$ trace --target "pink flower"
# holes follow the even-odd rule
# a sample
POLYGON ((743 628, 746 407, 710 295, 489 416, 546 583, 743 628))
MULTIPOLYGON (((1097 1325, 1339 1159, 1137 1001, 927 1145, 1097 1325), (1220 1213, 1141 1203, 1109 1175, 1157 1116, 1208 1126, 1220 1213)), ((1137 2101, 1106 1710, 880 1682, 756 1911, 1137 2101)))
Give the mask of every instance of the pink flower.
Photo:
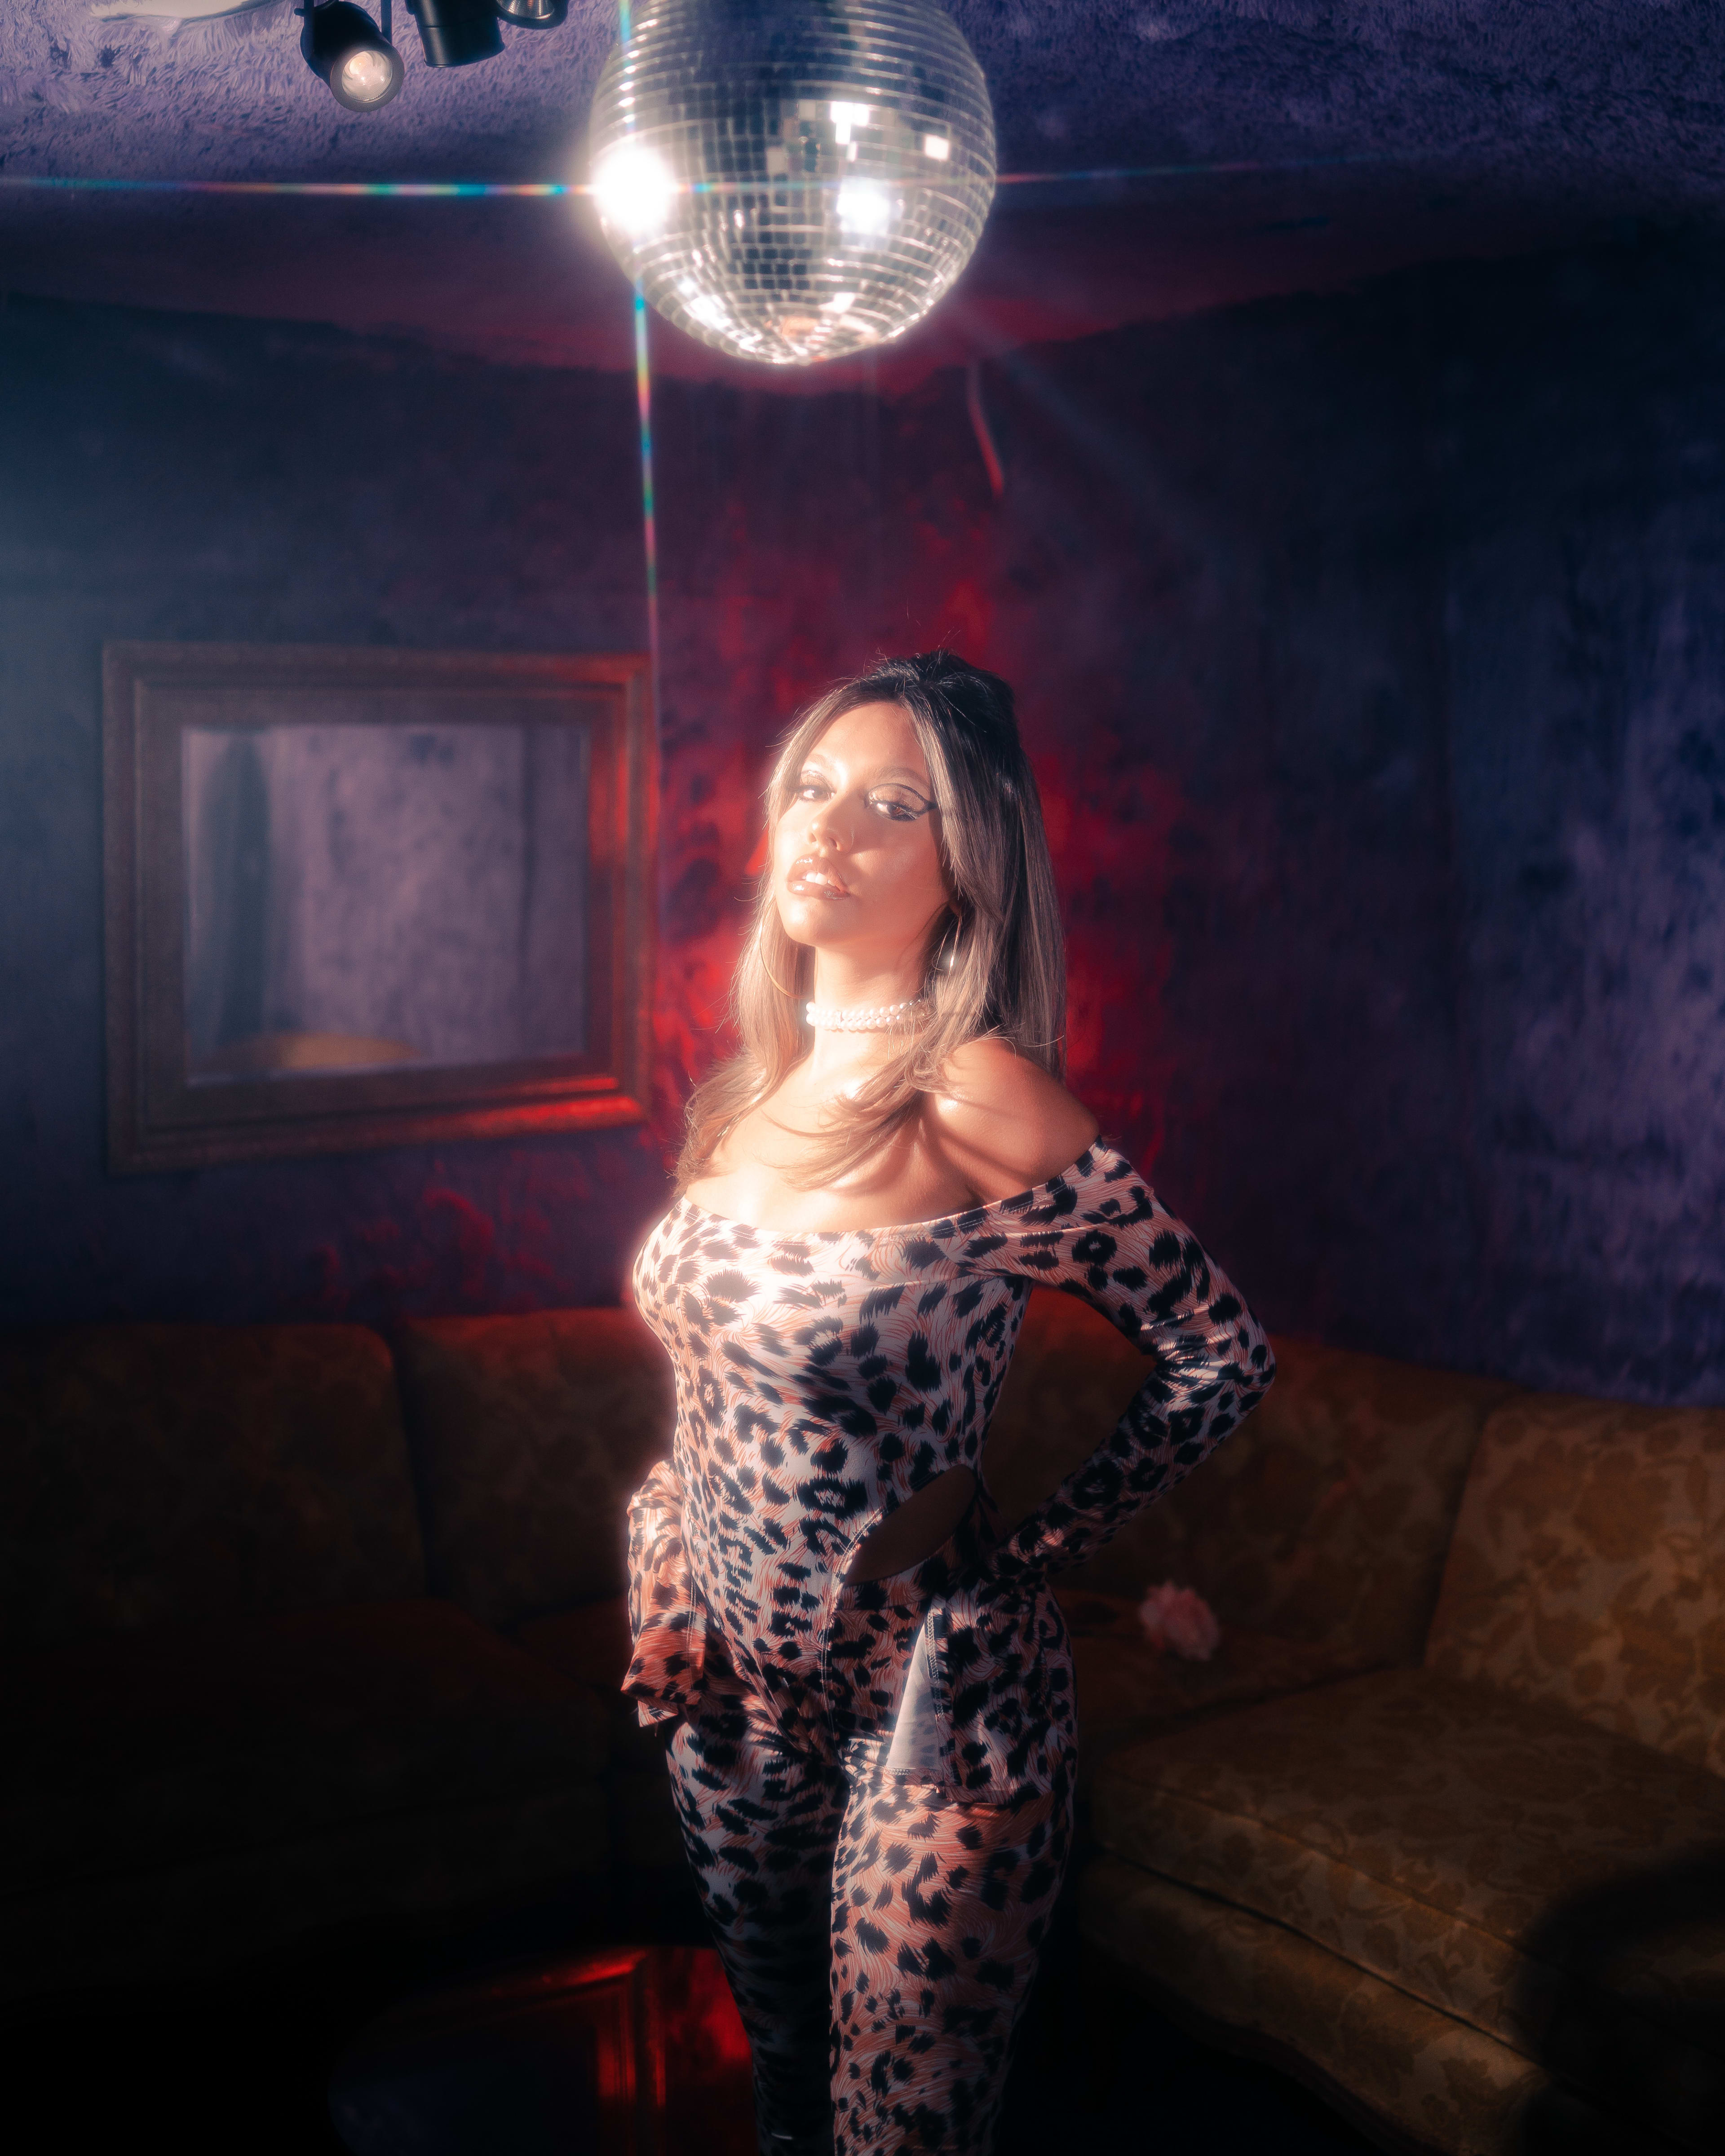
POLYGON ((1150 1589, 1137 1612, 1145 1633, 1151 1641, 1187 1660, 1209 1661, 1215 1651, 1221 1637, 1219 1624, 1209 1606, 1195 1590, 1166 1582, 1150 1589))

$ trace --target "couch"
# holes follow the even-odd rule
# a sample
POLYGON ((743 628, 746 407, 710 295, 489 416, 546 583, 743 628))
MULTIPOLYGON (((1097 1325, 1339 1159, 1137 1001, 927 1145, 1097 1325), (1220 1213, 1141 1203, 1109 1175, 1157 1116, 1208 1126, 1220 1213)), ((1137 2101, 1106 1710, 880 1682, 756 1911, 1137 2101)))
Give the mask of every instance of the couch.
POLYGON ((623 1589, 622 1504, 665 1442, 671 1399, 662 1355, 632 1317, 615 1310, 405 1327, 391 1343, 358 1327, 106 1326, 13 1335, 0 1343, 0 2003, 210 1972, 356 1922, 448 1923, 555 1892, 598 1906, 616 1869, 615 1702, 607 1658, 571 1672, 510 1635, 551 1609, 614 1599, 623 1589))
MULTIPOLYGON (((1255 1417, 1193 1477, 1060 1587, 1074 1638, 1083 1743, 1081 1922, 1105 1999, 1137 1990, 1217 2038, 1301 2072, 1389 2147, 1507 2152, 1553 2094, 1610 2110, 1589 2031, 1622 2007, 1671 2103, 1676 2144, 1717 2093, 1722 1933, 1681 1902, 1683 1871, 1725 1845, 1724 1414, 1553 1399, 1296 1340, 1278 1340, 1279 1382, 1255 1417), (1213 1659, 1183 1662, 1150 1646, 1133 1615, 1145 1584, 1168 1577, 1200 1588, 1224 1625, 1213 1659), (1641 1883, 1661 1858, 1670 1921, 1604 1965, 1596 1897, 1641 1883)), ((104 1327, 13 1336, 0 1344, 0 1663, 7 1741, 0 2000, 213 1969, 360 1920, 437 1923, 538 1897, 671 1877, 680 1863, 657 1732, 642 1732, 614 1687, 625 1661, 622 1507, 670 1426, 667 1366, 632 1313, 596 1310, 405 1323, 388 1341, 359 1327, 104 1327)), ((1110 1424, 1144 1373, 1137 1355, 1081 1303, 1039 1291, 988 1441, 987 1475, 1009 1518, 1025 1512, 1110 1424)))
MULTIPOLYGON (((1076 1636, 1091 1854, 1079 1881, 1081 1933, 1105 1970, 1214 2038, 1295 2071, 1387 2148, 1466 2151, 1725 2148, 1725 1410, 1654 1409, 1529 1392, 1281 1340, 1277 1384, 1251 1423, 1190 1481, 1137 1522, 1062 1593, 1076 1636), (1223 1620, 1224 1644, 1211 1664, 1165 1663, 1153 1677, 1123 1617, 1142 1583, 1170 1577, 1200 1589, 1223 1620)), ((1095 1410, 1130 1391, 1132 1362, 1079 1307, 1059 1314, 1086 1342, 1095 1410)), ((996 1474, 1023 1506, 1062 1462, 1019 1455, 996 1474)), ((1024 1373, 1030 1385, 1062 1383, 1070 1351, 1024 1373)))

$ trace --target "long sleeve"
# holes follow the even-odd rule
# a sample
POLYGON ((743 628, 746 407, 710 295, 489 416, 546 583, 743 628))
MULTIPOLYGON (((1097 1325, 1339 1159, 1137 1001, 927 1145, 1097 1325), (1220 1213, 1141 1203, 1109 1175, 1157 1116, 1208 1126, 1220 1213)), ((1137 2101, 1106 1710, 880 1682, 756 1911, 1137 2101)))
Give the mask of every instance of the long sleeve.
POLYGON ((629 1615, 634 1651, 621 1690, 636 1701, 638 1718, 644 1727, 681 1715, 706 1687, 706 1618, 692 1585, 685 1532, 683 1485, 671 1460, 660 1461, 629 1502, 629 1615))
POLYGON ((1275 1361, 1266 1336, 1238 1292, 1185 1226, 1166 1211, 1125 1158, 1098 1144, 1068 1174, 1041 1189, 1006 1222, 1000 1247, 981 1258, 988 1270, 1010 1272, 1080 1296, 1106 1316, 1151 1360, 1151 1372, 1109 1438, 988 1556, 984 1577, 1004 1587, 1070 1566, 1092 1554, 1134 1514, 1185 1477, 1260 1400, 1275 1377, 1275 1361))

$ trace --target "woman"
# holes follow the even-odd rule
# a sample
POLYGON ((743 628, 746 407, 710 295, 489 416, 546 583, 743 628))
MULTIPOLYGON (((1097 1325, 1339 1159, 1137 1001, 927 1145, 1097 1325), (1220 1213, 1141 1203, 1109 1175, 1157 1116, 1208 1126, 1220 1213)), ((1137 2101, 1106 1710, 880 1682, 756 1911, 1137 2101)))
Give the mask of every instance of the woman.
POLYGON ((1095 1551, 1130 1515, 1195 1466, 1263 1394, 1275 1367, 1264 1334, 1230 1285, 1062 1086, 1063 948, 1038 798, 1005 683, 942 651, 881 664, 818 701, 790 732, 768 789, 769 864, 734 992, 743 1050, 695 1094, 675 1204, 637 1261, 636 1299, 676 1365, 675 1446, 631 1503, 632 1692, 645 1720, 676 1719, 669 1758, 689 1856, 752 2043, 762 2151, 976 2151, 987 2149, 1017 2020, 1070 1845, 1074 1740, 1071 1660, 1048 1575, 1095 1551), (1107 1442, 1013 1532, 1003 1535, 978 1474, 978 1454, 1033 1285, 1076 1292, 1104 1312, 1151 1359, 1147 1383, 1107 1442))

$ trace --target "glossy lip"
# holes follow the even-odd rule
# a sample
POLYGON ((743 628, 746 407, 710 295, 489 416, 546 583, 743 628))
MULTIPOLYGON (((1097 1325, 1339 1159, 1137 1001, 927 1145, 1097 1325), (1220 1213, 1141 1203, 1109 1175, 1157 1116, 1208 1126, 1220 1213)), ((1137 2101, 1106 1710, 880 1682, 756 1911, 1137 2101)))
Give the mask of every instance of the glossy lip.
POLYGON ((787 873, 786 887, 788 891, 812 897, 839 898, 850 896, 849 889, 834 873, 808 855, 794 860, 787 873))

